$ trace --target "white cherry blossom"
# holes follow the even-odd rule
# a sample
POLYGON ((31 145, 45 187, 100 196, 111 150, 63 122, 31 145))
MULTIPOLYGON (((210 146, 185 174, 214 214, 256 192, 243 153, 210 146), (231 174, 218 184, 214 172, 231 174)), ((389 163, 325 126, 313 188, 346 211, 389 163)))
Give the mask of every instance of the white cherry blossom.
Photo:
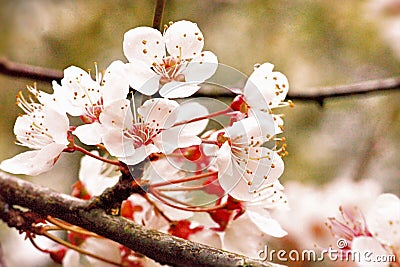
POLYGON ((35 150, 21 153, 10 159, 5 160, 0 164, 0 168, 5 171, 16 174, 37 175, 50 170, 57 160, 61 152, 66 148, 69 143, 67 139, 67 132, 69 128, 69 121, 65 113, 61 113, 51 108, 44 108, 41 104, 33 103, 27 103, 23 106, 27 114, 18 117, 14 126, 14 133, 16 137, 16 144, 24 146, 35 150))
POLYGON ((192 132, 190 126, 185 130, 186 127, 181 126, 177 127, 172 127, 179 117, 179 104, 175 101, 167 99, 155 98, 146 101, 136 112, 133 108, 135 116, 133 117, 129 100, 119 100, 106 107, 104 111, 100 116, 100 121, 104 127, 104 132, 102 136, 104 144, 111 154, 127 164, 132 165, 136 164, 142 161, 149 155, 157 152, 170 153, 177 148, 200 144, 201 140, 196 136, 197 132, 192 132), (180 129, 177 133, 176 129, 180 129))
POLYGON ((262 110, 266 110, 280 106, 284 100, 288 92, 289 88, 289 84, 287 79, 285 75, 279 72, 273 71, 274 65, 270 63, 264 63, 264 64, 256 66, 253 72, 248 79, 243 90, 243 94, 246 102, 251 108, 262 110))
POLYGON ((64 70, 64 76, 59 86, 54 80, 53 84, 54 94, 49 96, 42 92, 37 92, 38 97, 46 100, 45 105, 57 104, 59 109, 63 109, 69 114, 73 116, 80 116, 82 120, 85 124, 77 127, 73 132, 84 144, 93 145, 101 143, 99 116, 103 112, 104 107, 116 100, 125 99, 129 91, 129 85, 126 72, 126 65, 121 61, 113 61, 102 75, 96 71, 96 80, 93 80, 89 73, 75 66, 71 66, 64 70))
POLYGON ((130 85, 136 90, 144 94, 149 95, 156 93, 160 85, 162 86, 159 92, 162 97, 175 98, 189 97, 201 88, 197 85, 203 82, 214 74, 218 66, 218 61, 216 56, 210 51, 202 51, 204 44, 204 38, 202 33, 195 23, 183 20, 174 23, 167 28, 163 35, 158 30, 148 27, 139 27, 132 29, 125 33, 124 37, 123 46, 124 53, 129 62, 131 80, 130 85), (169 54, 167 57, 166 50, 169 54))
POLYGON ((225 130, 216 133, 216 140, 221 146, 216 153, 217 158, 216 163, 218 171, 218 179, 222 188, 233 197, 239 200, 246 201, 262 196, 264 186, 269 186, 279 178, 283 172, 284 166, 283 161, 275 150, 262 146, 266 141, 269 141, 274 134, 274 125, 272 117, 268 113, 263 113, 256 116, 252 116, 236 122, 225 130))

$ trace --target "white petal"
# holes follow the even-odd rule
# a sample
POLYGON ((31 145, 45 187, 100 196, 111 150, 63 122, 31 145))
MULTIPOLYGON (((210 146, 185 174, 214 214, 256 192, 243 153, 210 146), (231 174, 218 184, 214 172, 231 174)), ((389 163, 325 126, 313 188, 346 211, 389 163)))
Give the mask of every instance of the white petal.
POLYGON ((126 99, 127 95, 129 91, 129 86, 127 68, 123 62, 118 60, 111 63, 109 67, 105 71, 102 81, 103 87, 103 103, 105 106, 116 100, 122 99, 126 99))
POLYGON ((134 89, 145 95, 152 95, 158 91, 159 85, 160 76, 159 76, 152 70, 142 62, 136 62, 134 63, 127 63, 127 68, 129 85, 134 89))
POLYGON ((155 153, 160 152, 158 148, 155 146, 151 144, 148 145, 139 147, 140 148, 135 149, 133 154, 128 154, 125 156, 118 157, 120 158, 118 159, 129 165, 135 165, 141 162, 148 156, 153 153, 155 153))
POLYGON ((284 163, 280 156, 275 152, 271 150, 264 147, 250 147, 249 150, 249 158, 263 158, 259 160, 250 160, 246 168, 252 171, 251 178, 252 184, 249 190, 253 191, 259 189, 261 185, 268 185, 274 183, 282 174, 284 170, 284 163))
POLYGON ((87 145, 93 145, 100 144, 101 142, 101 125, 97 122, 95 122, 91 124, 87 124, 79 126, 73 131, 73 134, 78 137, 81 142, 87 145))
POLYGON ((387 253, 379 242, 379 241, 371 237, 362 236, 356 237, 352 240, 352 250, 355 254, 360 256, 360 260, 356 262, 358 266, 363 267, 377 267, 390 266, 390 262, 376 262, 375 257, 379 256, 383 256, 387 255, 387 253))
POLYGON ((44 123, 48 129, 48 132, 52 137, 55 142, 61 144, 65 144, 65 145, 69 143, 67 139, 67 132, 69 129, 69 120, 66 114, 58 112, 58 111, 51 108, 45 108, 44 111, 44 123))
POLYGON ((191 60, 186 68, 183 72, 185 76, 185 80, 188 82, 194 82, 201 83, 211 77, 216 71, 218 67, 218 60, 216 55, 209 51, 203 51, 197 56, 191 60))
POLYGON ((277 106, 283 100, 284 100, 288 91, 289 87, 288 81, 285 75, 279 72, 273 72, 272 70, 274 66, 269 63, 263 63, 260 67, 256 68, 249 78, 245 86, 244 90, 244 94, 246 101, 251 107, 259 109, 272 108, 277 106))
POLYGON ((167 154, 172 153, 175 149, 179 148, 183 148, 201 144, 201 139, 195 135, 191 134, 187 132, 183 132, 180 127, 175 127, 163 131, 156 137, 153 139, 154 143, 162 152, 167 154))
MULTIPOLYGON (((119 263, 121 262, 121 253, 119 244, 108 239, 100 238, 92 238, 88 237, 82 244, 81 247, 85 250, 90 252, 96 255, 100 255, 114 262, 119 263)), ((111 264, 95 259, 91 257, 87 257, 89 262, 94 266, 105 267, 115 267, 115 265, 111 264)))
POLYGON ((394 246, 400 249, 400 199, 396 196, 392 194, 381 194, 377 199, 371 209, 366 218, 369 229, 374 236, 383 243, 390 246, 394 246))
POLYGON ((161 88, 159 92, 162 97, 169 98, 182 98, 191 96, 195 93, 200 89, 200 85, 199 87, 196 82, 190 82, 192 83, 185 82, 181 82, 173 81, 166 84, 161 88))
POLYGON ((53 143, 44 147, 40 150, 29 151, 21 153, 17 155, 12 158, 2 161, 0 165, 0 169, 15 174, 21 174, 30 175, 34 176, 48 171, 53 167, 58 158, 58 157, 65 147, 65 145, 57 144, 58 143, 53 143))
POLYGON ((63 90, 63 94, 69 102, 71 107, 67 111, 70 115, 75 116, 82 115, 85 111, 86 106, 91 106, 96 103, 101 99, 102 95, 102 89, 99 83, 93 80, 87 72, 75 66, 71 66, 64 70, 64 77, 61 81, 62 88, 63 90), (78 108, 80 108, 80 112, 77 112, 78 108))
POLYGON ((265 244, 266 238, 265 234, 258 229, 254 227, 252 222, 246 213, 241 216, 232 222, 226 230, 223 239, 223 249, 245 255, 250 257, 257 258, 258 251, 263 248, 264 248, 265 244))
POLYGON ((180 106, 177 102, 172 100, 160 98, 152 98, 154 99, 147 100, 142 106, 138 108, 138 112, 143 118, 145 122, 150 124, 153 129, 167 129, 171 127, 175 122, 178 115, 176 109, 180 106))
MULTIPOLYGON (((203 116, 205 116, 209 114, 207 108, 200 104, 194 101, 187 101, 180 105, 178 109, 178 116, 176 120, 177 124, 179 122, 185 121, 203 116)), ((186 124, 182 127, 182 131, 186 133, 192 133, 190 134, 195 135, 199 134, 204 131, 208 124, 209 119, 204 119, 199 121, 186 124)))
POLYGON ((100 122, 107 128, 116 128, 121 130, 124 128, 131 128, 133 121, 133 117, 132 112, 130 106, 130 101, 126 99, 117 100, 105 107, 99 118, 100 122))
POLYGON ((132 139, 128 138, 123 135, 122 131, 115 129, 109 129, 106 133, 102 135, 102 138, 104 145, 110 154, 116 157, 126 157, 131 155, 135 153, 135 149, 134 148, 132 139))
MULTIPOLYGON (((27 133, 27 130, 30 129, 32 123, 32 119, 31 117, 27 115, 23 115, 18 117, 15 122, 13 130, 17 140, 23 144, 23 145, 32 149, 41 149, 43 146, 41 144, 34 142, 30 142, 28 141, 30 137, 27 133)), ((52 138, 48 138, 48 143, 50 143, 52 138)))
POLYGON ((166 45, 168 53, 172 56, 176 57, 180 56, 184 59, 192 58, 197 55, 202 51, 204 44, 204 38, 202 34, 196 23, 188 21, 183 20, 174 23, 167 29, 164 35, 166 45))
POLYGON ((256 213, 254 210, 247 210, 246 212, 251 220, 257 227, 259 230, 271 236, 280 238, 286 235, 287 235, 287 233, 281 226, 278 221, 275 220, 270 217, 268 211, 265 210, 260 208, 256 213))
MULTIPOLYGON (((88 180, 93 179, 92 176, 97 176, 101 174, 101 172, 103 164, 102 162, 94 158, 87 155, 86 155, 81 158, 79 173, 79 180, 84 184, 88 183, 88 180)), ((99 155, 98 151, 94 150, 91 153, 98 156, 99 155)))
POLYGON ((138 27, 128 31, 124 34, 123 47, 124 53, 127 59, 131 62, 136 63, 135 61, 142 61, 151 67, 153 62, 157 62, 162 59, 165 55, 165 45, 164 40, 161 34, 158 30, 148 27, 138 27))

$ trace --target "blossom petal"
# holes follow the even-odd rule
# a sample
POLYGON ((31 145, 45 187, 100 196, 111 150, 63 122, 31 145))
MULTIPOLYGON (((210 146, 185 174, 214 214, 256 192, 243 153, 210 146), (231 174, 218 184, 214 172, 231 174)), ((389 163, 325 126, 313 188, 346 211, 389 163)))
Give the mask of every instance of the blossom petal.
POLYGON ((165 45, 163 37, 159 31, 150 27, 138 27, 127 31, 124 35, 123 46, 123 50, 126 58, 131 62, 136 63, 136 61, 140 61, 144 62, 147 66, 151 67, 154 62, 157 62, 162 59, 165 55, 165 45))
POLYGON ((352 241, 352 250, 359 255, 361 255, 360 260, 356 262, 358 266, 363 267, 381 267, 385 266, 389 267, 391 262, 381 262, 375 261, 375 257, 378 256, 382 257, 388 254, 387 253, 378 240, 372 237, 362 236, 358 236, 360 237, 355 237, 352 241), (365 255, 371 255, 368 257, 365 255))
POLYGON ((381 194, 377 199, 371 209, 366 218, 368 227, 373 235, 384 244, 395 247, 400 248, 400 231, 399 233, 400 226, 400 199, 396 195, 392 194, 381 194))
POLYGON ((155 153, 160 152, 158 148, 154 145, 152 144, 151 144, 144 146, 144 145, 140 147, 135 149, 133 154, 128 154, 124 156, 118 157, 119 159, 128 165, 135 165, 141 162, 148 156, 153 153, 155 153))
POLYGON ((45 108, 43 113, 44 117, 44 124, 47 128, 48 129, 48 133, 51 135, 53 140, 57 143, 66 145, 69 143, 67 139, 67 132, 69 129, 69 120, 66 114, 65 113, 61 113, 54 109, 50 108, 45 108))
POLYGON ((257 258, 258 251, 265 246, 266 237, 264 233, 258 229, 252 226, 253 224, 246 211, 246 213, 241 216, 232 222, 226 230, 223 239, 223 249, 237 253, 243 254, 249 257, 257 258))
POLYGON ((269 63, 263 63, 260 67, 256 68, 249 78, 244 88, 244 94, 246 102, 253 108, 262 109, 277 107, 285 98, 287 94, 289 87, 288 81, 285 75, 279 72, 273 72, 272 69, 275 66, 269 63))
POLYGON ((204 44, 204 38, 202 33, 198 27, 197 24, 189 21, 182 20, 174 23, 167 29, 164 35, 167 50, 170 55, 176 58, 187 59, 192 58, 198 55, 202 51, 204 44))
POLYGON ((52 143, 39 150, 29 151, 21 153, 17 155, 12 158, 2 161, 0 165, 0 169, 15 174, 21 174, 30 175, 34 176, 48 171, 53 167, 58 158, 60 154, 66 146, 61 144, 52 143))
MULTIPOLYGON (((178 115, 176 121, 177 123, 180 122, 189 120, 195 118, 208 115, 209 113, 206 107, 194 101, 187 101, 180 105, 178 109, 178 115)), ((208 119, 204 119, 199 121, 186 124, 182 127, 182 131, 186 133, 192 133, 190 134, 195 135, 199 134, 204 131, 208 124, 209 120, 208 119)))
POLYGON ((172 153, 175 149, 179 148, 183 148, 201 144, 201 139, 194 134, 187 132, 182 131, 182 127, 175 127, 162 131, 154 140, 155 145, 163 152, 167 154, 172 153))
POLYGON ((254 210, 249 210, 249 208, 246 212, 253 223, 256 225, 259 230, 271 236, 280 238, 287 235, 288 234, 275 219, 272 219, 267 210, 260 208, 259 208, 256 213, 254 210))
POLYGON ((132 112, 130 106, 130 101, 126 99, 120 99, 122 100, 117 100, 105 107, 99 118, 100 122, 107 128, 113 128, 122 129, 126 127, 130 128, 133 122, 133 117, 132 112))
POLYGON ((101 99, 102 95, 102 90, 99 83, 93 80, 87 72, 75 66, 71 66, 64 70, 64 77, 61 81, 64 96, 67 102, 69 102, 67 113, 73 116, 80 116, 85 112, 85 108, 89 105, 91 106, 96 103, 101 99))
POLYGON ((138 108, 138 112, 143 118, 144 122, 148 123, 152 128, 156 130, 161 129, 167 129, 171 127, 175 122, 178 115, 176 109, 180 106, 176 101, 167 99, 159 98, 152 98, 154 99, 147 100, 142 106, 138 108))
POLYGON ((73 134, 78 137, 81 142, 87 145, 93 145, 100 144, 101 142, 101 125, 97 122, 95 122, 91 124, 87 124, 79 126, 73 131, 73 134))
POLYGON ((102 80, 103 88, 103 103, 105 106, 116 100, 122 99, 126 99, 127 95, 129 92, 129 86, 127 68, 125 64, 121 61, 117 60, 117 61, 112 62, 106 70, 102 80))
POLYGON ((186 68, 183 72, 186 82, 195 82, 200 83, 210 78, 216 71, 218 67, 218 61, 217 56, 213 53, 209 51, 203 51, 197 56, 191 60, 186 68))
POLYGON ((106 133, 102 135, 102 138, 104 145, 111 155, 115 156, 116 157, 127 157, 135 153, 135 151, 132 139, 123 136, 123 134, 121 130, 115 129, 109 129, 106 133))
POLYGON ((127 63, 127 66, 126 66, 128 74, 129 84, 133 89, 143 94, 148 95, 152 95, 157 92, 159 88, 159 84, 160 76, 158 75, 152 70, 142 62, 136 62, 134 63, 127 63))
POLYGON ((200 89, 200 85, 199 87, 196 82, 191 83, 183 82, 172 81, 164 85, 159 91, 159 92, 162 97, 169 98, 183 98, 191 96, 195 93, 200 89))

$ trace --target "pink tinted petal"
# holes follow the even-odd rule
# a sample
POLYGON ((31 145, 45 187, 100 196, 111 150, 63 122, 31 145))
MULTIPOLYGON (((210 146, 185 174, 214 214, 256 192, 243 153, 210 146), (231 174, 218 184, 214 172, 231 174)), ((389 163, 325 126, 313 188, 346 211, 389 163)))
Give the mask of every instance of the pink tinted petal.
POLYGON ((105 71, 102 81, 103 87, 103 105, 107 105, 116 100, 122 99, 126 99, 129 89, 128 74, 126 65, 121 61, 118 60, 111 63, 109 67, 105 71))
POLYGON ((73 131, 73 134, 78 137, 81 142, 87 145, 93 145, 100 144, 101 142, 101 125, 97 122, 95 122, 91 124, 87 124, 79 126, 73 131))
POLYGON ((175 122, 178 114, 176 109, 180 106, 176 101, 167 99, 159 98, 152 98, 154 99, 147 100, 142 106, 138 108, 138 113, 142 116, 145 123, 149 123, 153 129, 167 129, 171 127, 175 122))
POLYGON ((138 91, 143 94, 148 95, 152 95, 158 91, 159 85, 160 76, 159 76, 152 70, 142 62, 137 62, 133 63, 127 63, 127 70, 128 74, 129 84, 134 90, 138 91))
POLYGON ((126 57, 130 62, 135 63, 137 61, 141 61, 145 63, 150 68, 154 62, 159 62, 165 55, 165 45, 164 40, 161 34, 158 30, 148 27, 138 27, 127 31, 124 35, 123 46, 123 50, 126 57))
POLYGON ((162 131, 154 140, 155 145, 164 153, 169 154, 167 153, 172 153, 175 149, 188 147, 194 145, 201 145, 201 139, 195 135, 187 132, 183 132, 180 127, 175 127, 162 131))
POLYGON ((161 88, 159 92, 162 97, 169 98, 182 98, 191 96, 195 93, 200 89, 200 85, 199 87, 196 82, 190 83, 173 81, 166 84, 161 88))
POLYGON ((65 147, 65 145, 61 145, 56 143, 52 143, 44 147, 40 150, 29 151, 21 153, 13 157, 13 158, 2 161, 0 165, 0 169, 15 174, 21 174, 30 175, 34 176, 48 171, 53 167, 58 157, 65 147))
POLYGON ((183 59, 187 59, 192 58, 200 54, 203 48, 204 44, 204 38, 201 32, 196 23, 188 21, 183 20, 174 23, 167 29, 164 35, 167 50, 170 55, 177 58, 179 56, 183 59))
POLYGON ((188 82, 195 82, 200 83, 206 80, 212 76, 216 71, 218 67, 218 60, 216 55, 209 51, 204 51, 190 61, 187 67, 183 72, 185 76, 185 80, 188 82))
POLYGON ((204 244, 217 248, 222 248, 222 245, 220 235, 214 231, 207 229, 205 229, 203 230, 190 235, 189 238, 192 241, 199 243, 204 244))

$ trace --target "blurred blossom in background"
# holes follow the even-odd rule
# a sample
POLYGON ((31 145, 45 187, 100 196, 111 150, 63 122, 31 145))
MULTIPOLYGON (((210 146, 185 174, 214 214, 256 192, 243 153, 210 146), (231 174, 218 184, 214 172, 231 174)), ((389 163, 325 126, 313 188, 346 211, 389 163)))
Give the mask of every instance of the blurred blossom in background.
MULTIPOLYGON (((219 62, 233 67, 248 75, 252 72, 255 63, 272 62, 276 70, 285 73, 288 78, 292 92, 301 92, 317 87, 352 83, 366 80, 398 76, 400 68, 400 0, 349 1, 301 0, 268 1, 262 0, 209 0, 205 1, 167 0, 163 23, 185 19, 197 22, 206 38, 205 50, 212 50, 218 57, 219 62)), ((323 225, 325 217, 337 215, 339 205, 359 205, 361 210, 374 202, 380 192, 400 193, 400 174, 398 168, 399 157, 400 108, 398 104, 399 92, 385 93, 328 100, 322 109, 315 103, 295 102, 295 108, 285 110, 285 133, 290 154, 285 160, 285 172, 280 181, 286 188, 292 211, 279 215, 282 225, 290 234, 284 240, 270 240, 278 248, 311 248, 316 245, 322 247, 335 242, 323 225), (306 228, 304 235, 295 230, 306 228)), ((0 30, 2 34, 0 45, 0 56, 18 62, 63 70, 72 64, 85 69, 93 69, 96 61, 101 70, 117 59, 126 60, 123 55, 122 46, 123 35, 127 30, 142 25, 151 26, 155 1, 141 0, 96 1, 4 0, 0 2, 0 30)), ((35 81, 24 79, 18 79, 0 75, 0 99, 1 103, 0 136, 0 160, 11 157, 24 149, 13 144, 13 124, 20 110, 15 106, 15 94, 35 81)), ((56 266, 27 242, 22 244, 15 231, 0 223, 0 239, 8 266, 56 266)), ((35 177, 23 177, 34 182, 70 194, 72 183, 78 179, 79 155, 64 155, 51 172, 35 177)), ((51 92, 51 83, 37 82, 38 89, 51 92)), ((318 266, 329 266, 328 262, 318 266)))

